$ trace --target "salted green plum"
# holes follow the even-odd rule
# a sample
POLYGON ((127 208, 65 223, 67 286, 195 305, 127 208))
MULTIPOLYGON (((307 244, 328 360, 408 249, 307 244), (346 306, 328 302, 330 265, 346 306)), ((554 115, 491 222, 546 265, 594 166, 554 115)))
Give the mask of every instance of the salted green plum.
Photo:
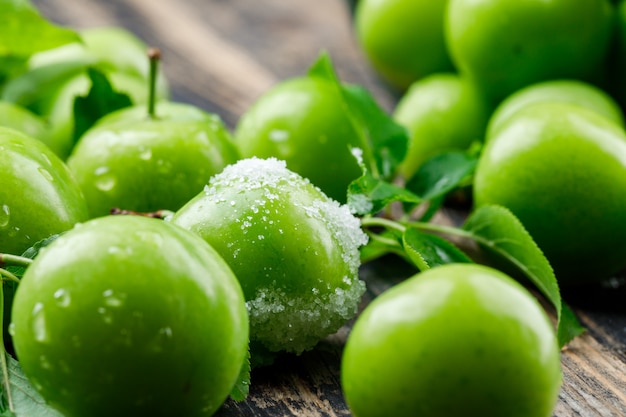
POLYGON ((206 189, 177 212, 170 221, 198 234, 218 251, 230 266, 239 280, 244 292, 250 317, 251 341, 273 352, 285 351, 299 353, 311 348, 321 339, 336 331, 355 315, 360 298, 366 287, 358 277, 359 259, 359 247, 366 242, 366 235, 361 231, 359 221, 349 211, 348 207, 330 199, 307 180, 286 168, 285 162, 274 159, 248 158, 230 166, 211 180, 206 189))

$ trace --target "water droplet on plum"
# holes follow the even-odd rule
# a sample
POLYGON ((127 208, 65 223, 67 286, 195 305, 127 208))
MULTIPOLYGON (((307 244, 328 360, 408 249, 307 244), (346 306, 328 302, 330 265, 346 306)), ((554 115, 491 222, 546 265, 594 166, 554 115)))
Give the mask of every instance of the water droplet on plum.
POLYGON ((63 307, 67 307, 69 306, 71 302, 71 298, 69 293, 66 289, 60 288, 53 294, 53 296, 58 306, 63 307))
POLYGON ((46 325, 46 321, 44 309, 44 304, 38 301, 33 308, 32 313, 33 318, 32 323, 32 329, 34 336, 35 340, 39 342, 44 343, 49 341, 49 336, 46 325))
POLYGON ((4 228, 8 226, 10 219, 10 209, 8 205, 4 204, 0 209, 0 228, 4 228))
POLYGON ((109 171, 109 168, 105 166, 102 166, 97 168, 94 172, 96 178, 94 182, 96 188, 103 192, 107 192, 111 191, 115 187, 117 183, 117 179, 115 175, 109 171))
POLYGON ((47 180, 51 182, 55 181, 54 180, 54 178, 50 172, 46 169, 42 167, 38 167, 38 170, 43 177, 47 180))

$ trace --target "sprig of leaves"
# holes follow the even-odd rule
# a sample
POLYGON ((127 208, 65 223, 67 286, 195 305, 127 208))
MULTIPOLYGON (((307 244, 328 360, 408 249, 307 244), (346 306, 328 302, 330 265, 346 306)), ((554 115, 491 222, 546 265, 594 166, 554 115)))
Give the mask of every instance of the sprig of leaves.
MULTIPOLYGON (((406 189, 379 185, 381 180, 364 171, 363 176, 355 181, 349 189, 348 203, 361 202, 351 207, 354 212, 363 215, 362 224, 373 237, 372 228, 382 228, 385 234, 383 239, 371 239, 375 249, 374 254, 379 256, 386 252, 399 253, 419 270, 423 270, 452 262, 472 262, 471 257, 442 236, 454 236, 474 243, 491 257, 499 269, 511 268, 512 274, 521 274, 533 284, 554 307, 557 318, 557 333, 559 344, 563 346, 584 331, 573 312, 562 302, 557 281, 549 262, 526 229, 512 212, 501 206, 483 206, 472 213, 461 227, 445 226, 421 220, 401 219, 397 221, 375 216, 379 211, 392 201, 406 201, 406 189), (395 188, 401 191, 396 195, 392 194, 395 188)), ((451 152, 435 156, 425 164, 412 180, 410 194, 419 197, 418 203, 440 202, 445 195, 466 183, 471 176, 476 164, 476 156, 459 152, 451 152)), ((365 248, 362 253, 369 253, 365 248)))

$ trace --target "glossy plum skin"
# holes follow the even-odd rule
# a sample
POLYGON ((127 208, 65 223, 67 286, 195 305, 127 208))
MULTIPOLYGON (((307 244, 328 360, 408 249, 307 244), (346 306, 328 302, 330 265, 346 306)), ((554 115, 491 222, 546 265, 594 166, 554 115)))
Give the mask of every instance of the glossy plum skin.
POLYGON ((623 127, 624 123, 624 115, 618 103, 605 91, 596 86, 579 80, 569 79, 561 79, 540 82, 532 84, 513 93, 500 103, 491 116, 489 122, 487 136, 493 130, 523 107, 537 102, 554 101, 569 103, 588 108, 602 115, 623 127))
POLYGON ((229 132, 219 117, 187 104, 162 101, 156 107, 156 118, 150 118, 145 107, 141 105, 119 110, 104 117, 82 137, 70 156, 67 162, 85 195, 91 216, 96 217, 109 214, 112 208, 149 212, 159 210, 176 210, 201 191, 211 176, 219 172, 226 166, 238 160, 239 155, 233 143, 229 132))
POLYGON ((509 208, 520 220, 549 260, 561 285, 598 282, 608 278, 625 265, 626 245, 622 237, 626 234, 626 165, 626 134, 622 127, 591 110, 568 103, 544 102, 529 105, 521 109, 491 132, 476 168, 473 192, 476 207, 487 204, 498 204, 509 208))
POLYGON ((0 126, 0 176, 2 183, 0 187, 0 253, 20 254, 40 240, 72 228, 75 224, 88 219, 87 205, 82 192, 67 166, 42 142, 16 130, 0 126))
POLYGON ((557 400, 561 382, 560 355, 553 326, 537 300, 513 279, 496 270, 484 266, 465 264, 451 264, 431 269, 414 276, 383 293, 368 306, 358 318, 348 339, 342 358, 341 379, 347 402, 355 417, 434 417, 465 416, 550 417, 557 400))
POLYGON ((444 15, 448 0, 428 0, 360 0, 357 4, 354 16, 355 35, 370 62, 383 79, 399 91, 404 91, 414 82, 433 73, 453 71, 454 67, 450 59, 444 37, 444 15))
POLYGON ((241 288, 233 274, 221 257, 196 235, 160 220, 137 216, 110 216, 89 221, 63 235, 41 251, 22 279, 14 299, 12 329, 14 345, 23 370, 33 385, 48 403, 68 417, 93 416, 173 416, 211 416, 229 394, 242 366, 248 347, 248 320, 241 288))
POLYGON ((521 0, 517 1, 503 0, 449 0, 445 20, 445 36, 452 60, 460 72, 473 79, 493 102, 497 103, 516 90, 532 83, 555 78, 572 78, 598 82, 604 71, 603 65, 610 45, 613 30, 614 8, 608 0, 583 0, 575 2, 568 0, 521 0))
POLYGON ((336 85, 327 79, 308 77, 298 77, 281 82, 262 95, 240 119, 234 133, 234 139, 243 158, 257 157, 262 158, 274 157, 286 161, 288 168, 308 179, 330 197, 342 203, 347 201, 347 189, 350 183, 361 175, 361 169, 349 148, 363 146, 359 135, 346 109, 345 104, 336 85))
POLYGON ((405 178, 410 179, 427 159, 445 151, 466 150, 475 142, 482 142, 491 110, 476 87, 467 79, 457 74, 447 73, 437 73, 428 76, 414 83, 400 100, 394 110, 393 117, 397 122, 406 127, 410 138, 407 154, 399 169, 405 178))

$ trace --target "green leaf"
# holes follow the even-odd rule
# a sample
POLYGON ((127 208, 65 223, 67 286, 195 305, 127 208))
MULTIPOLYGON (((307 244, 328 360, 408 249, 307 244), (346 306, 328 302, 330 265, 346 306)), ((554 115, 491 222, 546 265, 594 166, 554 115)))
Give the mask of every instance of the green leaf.
POLYGON ((251 378, 251 369, 250 354, 250 350, 248 350, 247 355, 242 366, 240 373, 234 386, 230 394, 230 398, 235 401, 238 402, 244 401, 248 397, 251 378))
POLYGON ((362 264, 369 262, 389 254, 394 254, 404 258, 408 258, 402 246, 401 241, 402 235, 396 230, 385 229, 378 233, 369 233, 369 238, 367 244, 360 247, 360 259, 362 264))
POLYGON ((18 362, 9 355, 6 355, 9 375, 9 387, 11 394, 14 411, 10 411, 6 402, 6 393, 3 389, 3 396, 4 400, 0 408, 0 417, 8 416, 15 417, 63 417, 63 415, 54 409, 47 405, 44 399, 40 395, 32 386, 23 372, 18 362))
POLYGON ((26 64, 30 56, 37 52, 57 47, 69 43, 79 41, 79 36, 75 31, 55 25, 39 14, 38 10, 27 0, 0 0, 0 84, 22 72, 26 69, 26 64))
MULTIPOLYGON (((50 236, 35 243, 34 245, 23 252, 22 257, 30 259, 33 259, 37 256, 41 249, 47 246, 57 239, 61 234, 55 234, 50 236)), ((19 278, 23 277, 26 267, 22 266, 7 266, 7 270, 12 273, 19 278)))
POLYGON ((354 127, 360 136, 363 155, 368 169, 378 177, 389 179, 395 174, 397 166, 401 163, 407 153, 409 136, 405 128, 393 120, 379 105, 371 93, 361 86, 342 83, 335 72, 330 56, 324 51, 320 55, 315 63, 309 68, 308 75, 325 79, 333 83, 337 88, 354 127))
POLYGON ((569 314, 568 309, 563 306, 557 281, 551 266, 541 250, 516 216, 504 207, 492 205, 493 206, 483 206, 470 215, 463 227, 474 241, 487 250, 498 255, 513 265, 527 277, 551 303, 556 311, 558 323, 558 335, 560 347, 566 345, 570 340, 584 331, 573 314, 569 314))
POLYGON ((402 236, 402 240, 405 251, 414 265, 421 271, 445 264, 454 263, 472 263, 472 260, 464 253, 455 246, 445 239, 435 235, 424 233, 412 228, 408 228, 402 236))
POLYGON ((378 174, 383 178, 390 179, 395 175, 397 167, 405 158, 408 147, 408 132, 404 127, 396 123, 386 112, 382 110, 369 91, 361 86, 344 84, 342 88, 343 97, 347 104, 353 119, 361 133, 367 145, 372 151, 378 174))
POLYGON ((457 188, 461 185, 464 180, 473 174, 478 160, 477 156, 472 155, 459 151, 452 151, 439 154, 429 159, 421 166, 413 177, 406 183, 406 188, 420 196, 425 200, 433 200, 443 196, 457 188))
POLYGON ((0 0, 0 57, 29 57, 33 53, 57 47, 72 42, 78 42, 81 37, 73 30, 56 25, 41 16, 39 12, 30 2, 22 0, 0 0))
POLYGON ((359 215, 375 214, 392 202, 399 201, 409 203, 418 203, 422 201, 419 197, 406 189, 376 178, 367 172, 362 176, 351 183, 348 189, 347 203, 353 213, 359 215))
POLYGON ((92 84, 87 96, 80 96, 75 98, 73 107, 75 124, 73 138, 75 144, 85 132, 90 128, 102 117, 112 112, 132 105, 132 101, 128 95, 115 91, 106 76, 101 72, 93 68, 88 68, 88 74, 92 84))
POLYGON ((570 341, 579 335, 585 332, 586 330, 581 324, 573 311, 566 303, 562 303, 562 307, 559 324, 557 331, 557 336, 560 346, 565 346, 570 341))

